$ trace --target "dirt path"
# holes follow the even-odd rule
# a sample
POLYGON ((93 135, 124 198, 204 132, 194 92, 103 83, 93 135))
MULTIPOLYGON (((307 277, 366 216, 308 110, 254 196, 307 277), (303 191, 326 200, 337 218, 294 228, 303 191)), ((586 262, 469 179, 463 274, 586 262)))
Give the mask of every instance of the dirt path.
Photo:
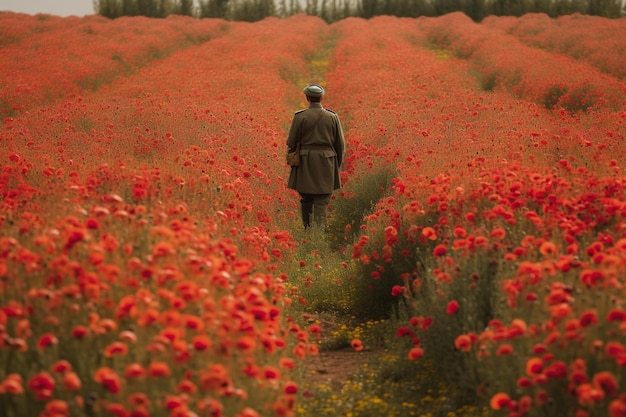
POLYGON ((317 355, 310 358, 307 365, 309 378, 307 382, 313 387, 322 384, 329 385, 336 389, 340 389, 351 376, 358 372, 362 365, 366 363, 370 365, 374 365, 386 351, 381 348, 364 349, 363 351, 358 352, 348 346, 347 348, 327 351, 322 351, 317 355))

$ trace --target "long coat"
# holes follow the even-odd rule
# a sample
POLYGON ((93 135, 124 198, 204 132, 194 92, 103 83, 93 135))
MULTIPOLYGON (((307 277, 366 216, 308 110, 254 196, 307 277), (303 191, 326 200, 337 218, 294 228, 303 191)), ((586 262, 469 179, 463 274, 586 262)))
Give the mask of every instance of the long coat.
POLYGON ((288 181, 288 188, 296 190, 301 193, 312 194, 329 194, 341 187, 339 172, 344 158, 345 140, 340 120, 336 113, 323 107, 320 103, 312 102, 308 109, 298 111, 294 115, 288 136, 287 145, 290 151, 295 149, 298 141, 301 140, 300 165, 291 169, 288 181))

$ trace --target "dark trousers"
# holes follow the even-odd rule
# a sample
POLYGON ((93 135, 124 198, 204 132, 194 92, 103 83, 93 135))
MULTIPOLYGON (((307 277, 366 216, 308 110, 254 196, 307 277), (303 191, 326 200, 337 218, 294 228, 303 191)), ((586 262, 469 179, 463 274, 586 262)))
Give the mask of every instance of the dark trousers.
POLYGON ((326 226, 326 220, 327 206, 329 205, 331 198, 331 194, 313 194, 299 193, 301 197, 301 207, 303 226, 308 229, 311 225, 311 217, 316 225, 325 228, 326 226))

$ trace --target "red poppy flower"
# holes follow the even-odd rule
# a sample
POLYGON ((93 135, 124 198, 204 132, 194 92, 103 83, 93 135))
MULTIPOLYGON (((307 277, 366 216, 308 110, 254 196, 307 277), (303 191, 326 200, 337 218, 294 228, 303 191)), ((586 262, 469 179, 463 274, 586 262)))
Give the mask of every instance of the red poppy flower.
POLYGON ((68 372, 63 375, 62 380, 63 385, 66 391, 71 392, 80 390, 82 387, 82 383, 78 375, 74 372, 68 372))
POLYGON ((201 351, 207 350, 211 345, 211 340, 207 335, 203 334, 199 334, 199 335, 194 336, 192 340, 192 345, 196 350, 201 351))
POLYGON ((138 378, 142 377, 146 375, 146 371, 143 366, 137 363, 132 363, 128 365, 127 365, 124 371, 124 377, 128 379, 137 378, 138 378))
POLYGON ((490 403, 491 408, 495 410, 499 410, 506 407, 510 404, 511 400, 508 394, 500 392, 492 396, 490 403))
POLYGON ((458 351, 459 350, 467 352, 471 350, 472 346, 472 339, 467 335, 462 334, 464 335, 459 335, 455 340, 455 347, 458 351))
POLYGON ((108 358, 110 358, 116 355, 124 355, 128 352, 128 348, 126 344, 121 342, 116 341, 105 347, 104 352, 104 356, 108 358))
POLYGON ((270 366, 266 366, 263 370, 263 375, 266 379, 271 380, 278 380, 280 377, 280 372, 277 368, 270 366))
POLYGON ((447 249, 446 245, 442 244, 440 244, 436 246, 433 251, 433 255, 436 257, 440 257, 445 255, 447 253, 447 249))
POLYGON ((288 381, 284 386, 283 392, 286 394, 291 395, 296 394, 298 391, 299 389, 298 384, 292 381, 288 381))
POLYGON ((55 387, 55 382, 53 377, 49 373, 45 372, 40 372, 31 378, 28 383, 28 387, 32 392, 48 391, 52 392, 55 387))
POLYGON ((526 364, 526 374, 530 376, 538 375, 538 374, 542 372, 543 368, 543 362, 540 358, 534 357, 528 360, 526 364))
POLYGON ((606 320, 609 322, 620 321, 626 321, 626 310, 622 309, 614 309, 609 312, 609 313, 606 320))
POLYGON ((424 354, 424 349, 418 346, 414 346, 408 353, 408 359, 411 360, 416 360, 422 358, 424 354))
POLYGON ((607 371, 603 371, 595 374, 592 380, 593 386, 602 389, 606 394, 610 396, 614 396, 618 394, 619 388, 617 379, 611 372, 607 371))
POLYGON ((164 362, 154 361, 149 364, 147 372, 148 376, 153 377, 165 377, 171 375, 171 371, 168 364, 164 362))
POLYGON ((20 374, 9 374, 6 378, 0 385, 0 393, 6 393, 16 395, 20 395, 24 393, 23 380, 20 374))
POLYGON ((37 345, 38 349, 43 349, 58 343, 58 340, 54 334, 47 333, 47 334, 42 335, 39 339, 37 345))
POLYGON ((594 310, 590 310, 583 313, 580 318, 579 321, 580 326, 585 327, 595 324, 598 324, 598 319, 597 314, 594 310))
POLYGON ((512 346, 509 344, 506 344, 499 346, 496 352, 497 357, 498 356, 501 356, 513 354, 514 350, 512 346))
POLYGON ((58 360, 58 361, 54 363, 51 367, 52 372, 59 373, 63 373, 67 371, 71 371, 72 370, 72 366, 68 361, 64 360, 58 360))
POLYGON ((121 389, 121 382, 119 377, 113 369, 106 367, 101 367, 95 372, 94 376, 94 380, 103 386, 107 390, 112 393, 115 394, 119 393, 121 389))
POLYGON ((360 351, 363 350, 363 345, 360 339, 353 339, 351 343, 351 347, 356 351, 360 351))
POLYGON ((392 296, 398 296, 404 293, 406 287, 398 285, 393 286, 393 287, 391 292, 392 296))
POLYGON ((63 416, 70 417, 70 411, 69 406, 67 402, 62 400, 52 400, 47 402, 45 408, 46 415, 58 417, 63 416))
POLYGON ((449 302, 446 308, 446 313, 449 315, 453 315, 457 313, 459 308, 459 303, 455 300, 453 300, 449 302))
POLYGON ((609 417, 626 417, 626 398, 621 397, 612 401, 609 405, 608 409, 609 417))
POLYGON ((437 239, 437 235, 435 229, 431 227, 425 227, 422 231, 422 235, 428 239, 432 240, 436 240, 437 239))

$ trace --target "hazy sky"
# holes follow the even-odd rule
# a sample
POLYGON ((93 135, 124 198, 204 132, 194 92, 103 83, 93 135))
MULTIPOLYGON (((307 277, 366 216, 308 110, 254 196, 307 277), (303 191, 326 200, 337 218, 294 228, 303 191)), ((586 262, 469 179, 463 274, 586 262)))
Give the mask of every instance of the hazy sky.
POLYGON ((43 13, 61 16, 69 16, 71 15, 82 16, 90 14, 94 14, 93 0, 0 0, 0 11, 10 11, 31 14, 43 13))

